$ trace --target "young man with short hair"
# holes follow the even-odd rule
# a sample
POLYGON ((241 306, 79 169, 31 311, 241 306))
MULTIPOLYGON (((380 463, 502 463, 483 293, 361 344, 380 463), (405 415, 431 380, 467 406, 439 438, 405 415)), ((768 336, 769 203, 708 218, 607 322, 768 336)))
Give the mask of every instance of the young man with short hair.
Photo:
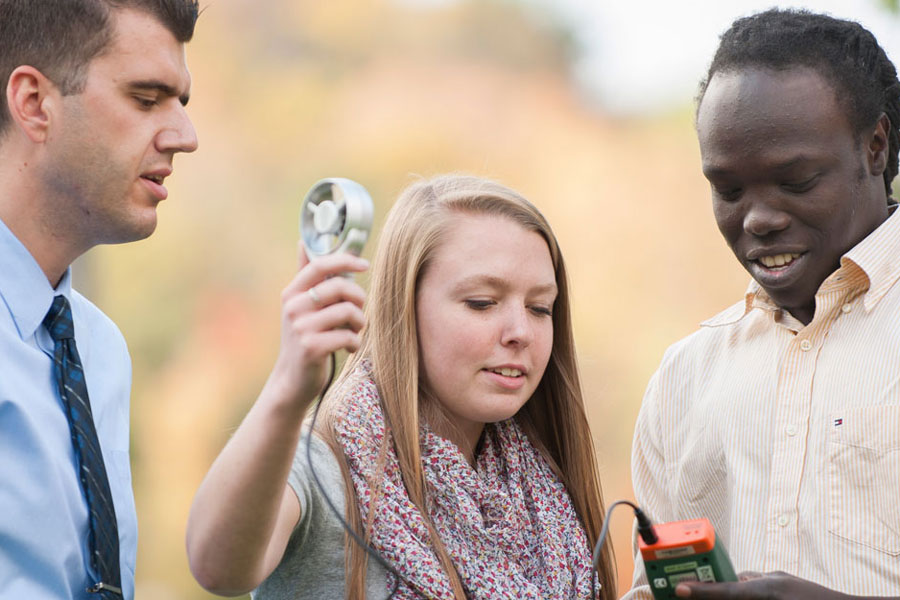
MULTIPOLYGON (((724 35, 701 89, 696 121, 704 175, 710 183, 715 219, 726 241, 753 278, 743 300, 704 323, 700 330, 669 349, 648 387, 636 427, 632 460, 636 499, 656 523, 707 516, 746 582, 717 584, 678 584, 676 595, 698 599, 829 598, 897 596, 900 591, 900 325, 900 220, 890 188, 898 169, 900 89, 895 68, 870 32, 852 22, 800 11, 775 9, 737 20, 724 35)), ((651 597, 638 555, 631 598, 651 597)))
POLYGON ((125 242, 149 237, 156 225, 156 206, 168 196, 163 182, 172 172, 173 155, 197 149, 196 133, 184 109, 191 88, 183 46, 191 39, 198 12, 197 0, 0 0, 0 76, 5 94, 0 95, 0 451, 0 598, 133 599, 137 533, 129 460, 129 405, 131 366, 125 342, 114 323, 71 287, 70 263, 96 244, 125 242))

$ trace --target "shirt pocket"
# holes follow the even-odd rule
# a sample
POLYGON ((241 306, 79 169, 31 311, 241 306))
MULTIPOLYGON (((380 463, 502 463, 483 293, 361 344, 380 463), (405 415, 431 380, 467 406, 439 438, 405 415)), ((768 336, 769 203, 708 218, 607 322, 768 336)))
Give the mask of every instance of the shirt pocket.
POLYGON ((828 450, 829 507, 829 532, 840 537, 892 555, 900 555, 900 406, 890 405, 842 410, 831 415, 828 450))

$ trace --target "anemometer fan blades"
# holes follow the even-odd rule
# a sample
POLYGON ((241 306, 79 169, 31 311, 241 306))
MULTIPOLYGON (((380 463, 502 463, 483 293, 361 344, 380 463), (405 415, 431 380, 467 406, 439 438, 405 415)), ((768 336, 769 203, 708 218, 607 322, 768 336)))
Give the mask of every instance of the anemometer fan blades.
POLYGON ((372 224, 373 214, 373 204, 370 196, 364 187, 354 181, 343 178, 326 178, 314 184, 304 199, 300 215, 300 235, 308 256, 312 259, 319 256, 337 252, 346 252, 359 255, 366 241, 372 224))

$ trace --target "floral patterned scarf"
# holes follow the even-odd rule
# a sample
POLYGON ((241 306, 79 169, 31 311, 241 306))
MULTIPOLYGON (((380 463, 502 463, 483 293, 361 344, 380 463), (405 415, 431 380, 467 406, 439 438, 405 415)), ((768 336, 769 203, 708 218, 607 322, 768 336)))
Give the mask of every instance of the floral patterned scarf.
MULTIPOLYGON (((590 545, 566 489, 514 420, 487 425, 474 470, 458 448, 424 426, 419 434, 426 483, 428 514, 460 577, 469 599, 594 599, 600 588, 593 575, 590 545)), ((449 579, 432 547, 424 517, 409 499, 392 445, 387 455, 382 486, 376 506, 371 505, 376 492, 370 479, 376 475, 380 447, 385 434, 384 418, 377 389, 365 361, 345 383, 346 403, 336 423, 337 439, 347 457, 363 523, 373 518, 371 545, 403 576, 394 599, 454 599, 449 579)), ((388 574, 389 588, 394 585, 394 575, 388 574)))

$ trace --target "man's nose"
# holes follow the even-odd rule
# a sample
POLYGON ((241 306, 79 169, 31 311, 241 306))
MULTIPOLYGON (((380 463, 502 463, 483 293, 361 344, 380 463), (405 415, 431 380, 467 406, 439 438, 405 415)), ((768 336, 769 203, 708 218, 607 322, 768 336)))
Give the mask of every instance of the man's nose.
POLYGON ((743 199, 748 205, 743 217, 743 227, 745 232, 755 236, 762 237, 772 233, 786 229, 790 225, 791 216, 779 207, 777 200, 758 196, 743 199))
POLYGON ((190 153, 198 149, 198 139, 196 131, 184 107, 178 104, 165 128, 158 134, 156 143, 158 151, 175 153, 180 152, 190 153))

